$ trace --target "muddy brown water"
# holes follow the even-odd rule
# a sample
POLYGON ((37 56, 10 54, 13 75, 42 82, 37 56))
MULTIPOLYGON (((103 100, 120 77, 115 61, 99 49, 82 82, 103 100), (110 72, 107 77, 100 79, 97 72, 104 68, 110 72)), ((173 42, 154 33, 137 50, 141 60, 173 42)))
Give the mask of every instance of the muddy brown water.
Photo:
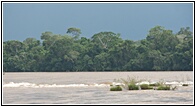
POLYGON ((139 80, 143 80, 154 81, 156 82, 161 80, 170 82, 174 82, 193 81, 193 72, 189 71, 179 72, 181 71, 171 72, 156 72, 151 72, 24 72, 16 73, 12 72, 10 73, 6 73, 3 76, 3 104, 27 104, 31 105, 38 104, 64 105, 69 104, 113 104, 158 104, 183 104, 187 105, 189 104, 193 104, 193 90, 194 84, 190 85, 186 87, 178 86, 177 90, 171 91, 146 90, 142 90, 130 91, 123 89, 123 91, 115 92, 109 91, 110 87, 108 84, 113 82, 118 79, 127 79, 128 77, 135 78, 139 80))

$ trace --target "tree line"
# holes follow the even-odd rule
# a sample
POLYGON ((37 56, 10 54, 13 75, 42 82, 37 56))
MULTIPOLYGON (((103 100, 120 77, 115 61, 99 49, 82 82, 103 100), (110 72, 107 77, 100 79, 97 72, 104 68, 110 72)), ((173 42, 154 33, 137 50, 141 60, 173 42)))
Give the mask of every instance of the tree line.
POLYGON ((80 37, 81 33, 81 30, 77 28, 69 28, 65 35, 55 34, 51 32, 44 32, 41 36, 41 41, 34 38, 27 38, 23 42, 15 40, 11 40, 3 42, 3 71, 8 72, 12 71, 17 72, 19 71, 24 72, 36 72, 43 71, 47 72, 60 71, 122 71, 193 71, 193 36, 191 31, 189 27, 182 28, 175 34, 170 30, 168 30, 161 26, 156 26, 150 29, 145 39, 136 41, 130 40, 123 40, 118 33, 108 32, 102 32, 95 34, 90 38, 80 37))

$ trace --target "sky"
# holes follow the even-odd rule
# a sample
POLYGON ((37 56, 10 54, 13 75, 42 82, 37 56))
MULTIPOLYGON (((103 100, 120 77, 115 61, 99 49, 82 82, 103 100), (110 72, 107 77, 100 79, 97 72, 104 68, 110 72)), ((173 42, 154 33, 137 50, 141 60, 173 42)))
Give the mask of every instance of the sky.
POLYGON ((81 29, 82 34, 80 36, 90 38, 95 34, 100 32, 109 31, 116 33, 120 33, 122 38, 136 41, 137 40, 145 39, 147 35, 149 30, 157 25, 162 26, 176 33, 183 27, 190 27, 192 32, 193 26, 193 4, 184 2, 178 3, 177 2, 173 3, 139 3, 129 2, 116 3, 112 2, 108 3, 70 3, 66 2, 62 3, 54 2, 56 3, 27 3, 29 2, 23 3, 3 3, 3 41, 14 40, 24 41, 27 38, 35 38, 41 40, 40 38, 42 33, 48 31, 58 34, 65 35, 68 28, 73 27, 81 29))

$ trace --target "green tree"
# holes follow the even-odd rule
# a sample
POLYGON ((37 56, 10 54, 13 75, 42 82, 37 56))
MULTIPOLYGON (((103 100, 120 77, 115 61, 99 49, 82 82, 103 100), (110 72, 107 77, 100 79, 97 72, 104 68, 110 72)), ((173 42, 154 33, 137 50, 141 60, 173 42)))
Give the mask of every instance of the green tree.
POLYGON ((3 42, 3 71, 22 71, 26 72, 31 71, 93 71, 149 71, 183 70, 184 71, 189 70, 193 70, 193 33, 191 32, 189 27, 181 28, 179 32, 175 34, 170 30, 168 30, 161 26, 156 26, 150 29, 146 39, 136 41, 128 40, 123 40, 120 35, 112 32, 100 32, 95 34, 90 38, 82 37, 78 38, 81 33, 81 30, 77 28, 69 28, 66 33, 72 34, 72 36, 66 35, 54 34, 48 31, 41 34, 41 38, 42 42, 33 38, 27 38, 22 42, 14 40, 8 41, 3 42))
POLYGON ((151 29, 150 29, 149 33, 146 38, 151 44, 151 46, 150 44, 151 49, 158 50, 162 53, 169 52, 174 52, 175 50, 175 46, 179 44, 179 40, 177 38, 172 32, 171 30, 165 30, 165 28, 160 26, 157 26, 155 27, 151 29))
POLYGON ((67 33, 73 34, 71 35, 75 38, 73 39, 78 39, 81 33, 81 30, 78 28, 70 27, 72 28, 68 28, 67 33))
POLYGON ((115 45, 119 43, 120 42, 122 42, 122 39, 120 38, 120 34, 116 34, 112 32, 99 32, 101 33, 94 34, 92 37, 92 41, 97 44, 101 46, 101 47, 106 49, 109 48, 110 48, 115 45))

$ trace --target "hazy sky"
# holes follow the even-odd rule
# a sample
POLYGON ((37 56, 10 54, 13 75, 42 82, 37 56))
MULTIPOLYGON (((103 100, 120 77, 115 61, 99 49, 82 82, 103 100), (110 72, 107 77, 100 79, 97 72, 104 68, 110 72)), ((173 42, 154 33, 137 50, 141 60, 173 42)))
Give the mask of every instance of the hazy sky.
POLYGON ((128 2, 120 3, 57 3, 26 3, 3 3, 3 41, 12 40, 18 40, 22 41, 30 37, 40 39, 41 33, 46 31, 50 31, 56 34, 60 34, 65 35, 68 28, 73 27, 80 28, 82 32, 81 36, 89 38, 93 36, 96 33, 103 31, 111 31, 115 33, 120 33, 122 38, 125 39, 138 40, 145 39, 148 33, 149 29, 158 25, 163 26, 167 29, 173 30, 175 34, 182 27, 188 27, 193 28, 193 3, 132 3, 134 2, 126 3, 128 2))

